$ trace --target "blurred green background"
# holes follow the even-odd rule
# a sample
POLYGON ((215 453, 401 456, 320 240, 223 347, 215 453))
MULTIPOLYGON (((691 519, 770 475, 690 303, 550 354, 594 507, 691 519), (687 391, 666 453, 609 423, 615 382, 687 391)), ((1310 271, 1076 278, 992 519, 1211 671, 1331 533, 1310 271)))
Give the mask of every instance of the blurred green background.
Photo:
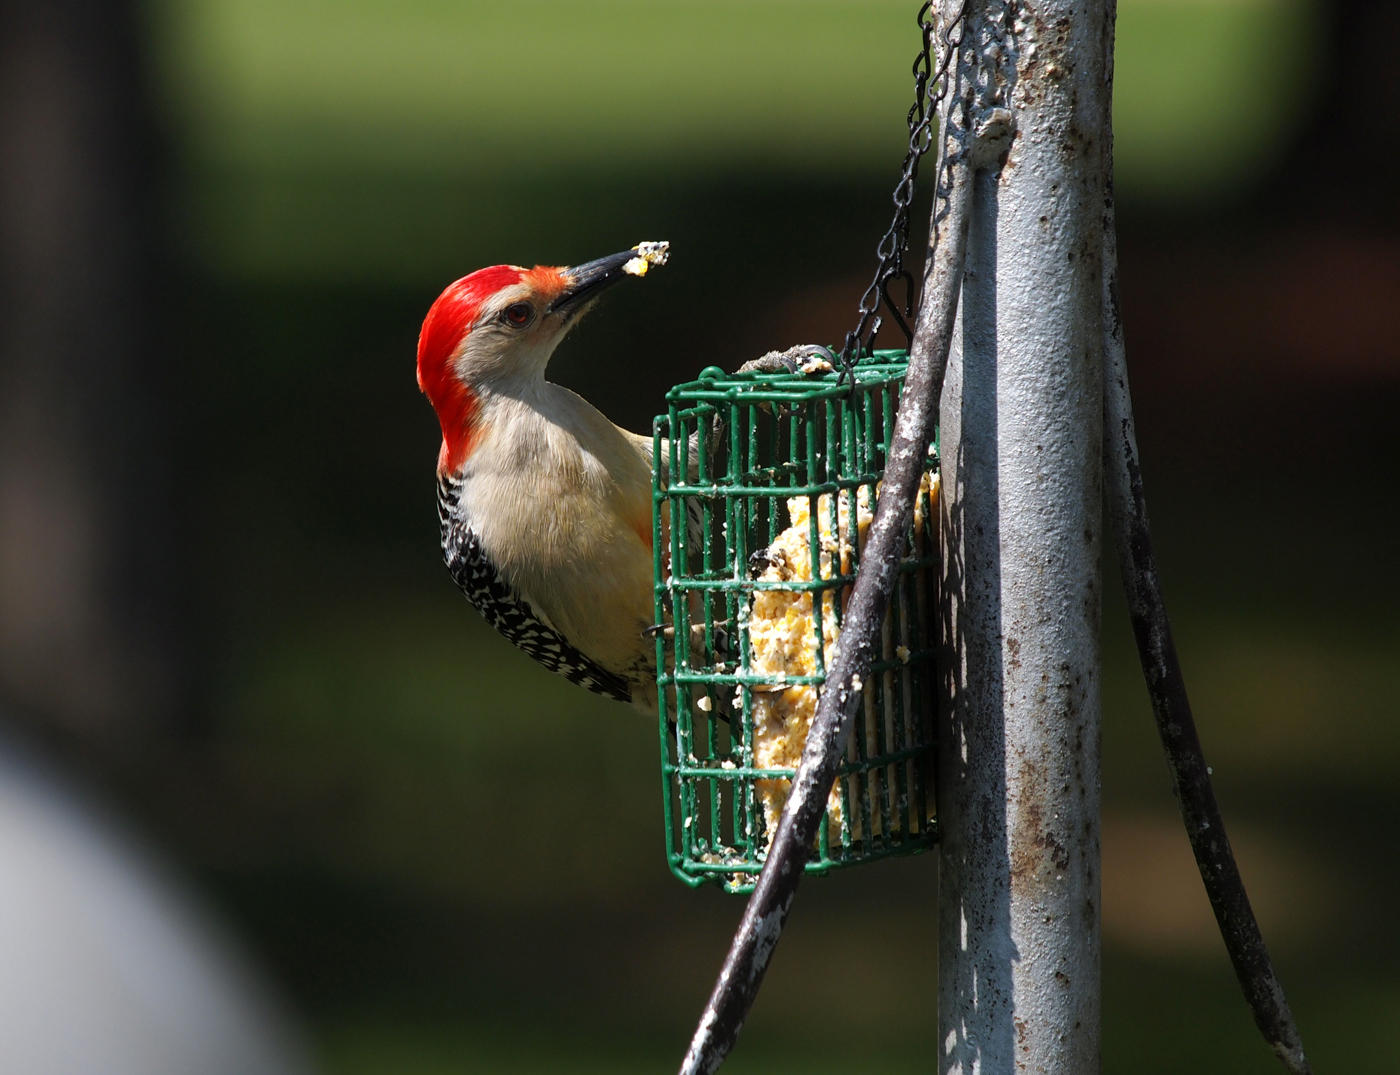
MULTIPOLYGON (((255 953, 313 1039, 329 1074, 654 1070, 676 1066, 742 905, 672 881, 663 859, 655 733, 632 713, 542 672, 487 630, 441 569, 432 493, 438 429, 413 380, 420 317, 446 282, 486 263, 575 263, 655 237, 673 242, 668 269, 610 298, 566 344, 551 370, 622 424, 645 430, 669 384, 795 341, 842 339, 871 273, 904 145, 917 3, 667 0, 461 2, 170 0, 5 15, 59 51, 34 49, 18 101, 39 118, 11 144, 8 299, 6 473, 45 480, 7 523, 0 697, 25 714, 23 732, 95 784, 152 835, 255 953), (85 91, 79 155, 53 154, 42 133, 85 91), (45 505, 81 526, 44 526, 45 505)), ((1120 0, 1116 103, 1123 299, 1148 489, 1178 642, 1240 864, 1318 1071, 1392 1071, 1400 941, 1393 924, 1400 726, 1396 720, 1395 415, 1400 399, 1400 228, 1386 155, 1398 120, 1382 15, 1343 39, 1364 5, 1302 0, 1120 0)), ((1232 977, 1178 823, 1116 586, 1109 584, 1104 633, 1104 1059, 1107 1072, 1272 1072, 1232 977)), ((926 855, 808 883, 728 1072, 923 1071, 935 1068, 935 859, 926 855)))

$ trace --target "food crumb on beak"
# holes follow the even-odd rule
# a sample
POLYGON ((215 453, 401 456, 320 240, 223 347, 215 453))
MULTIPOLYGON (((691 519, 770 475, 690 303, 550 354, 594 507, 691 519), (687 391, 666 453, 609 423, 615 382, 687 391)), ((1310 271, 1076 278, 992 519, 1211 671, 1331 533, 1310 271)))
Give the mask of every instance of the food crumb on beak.
POLYGON ((669 255, 669 241, 643 241, 631 248, 638 254, 622 266, 622 272, 639 277, 644 277, 652 265, 666 265, 669 255))

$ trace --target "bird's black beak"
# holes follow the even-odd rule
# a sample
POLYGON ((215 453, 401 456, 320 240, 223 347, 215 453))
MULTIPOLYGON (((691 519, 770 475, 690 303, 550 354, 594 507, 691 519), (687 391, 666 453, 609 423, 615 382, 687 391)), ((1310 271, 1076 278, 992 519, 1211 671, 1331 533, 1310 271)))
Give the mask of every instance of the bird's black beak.
POLYGON ((629 250, 562 270, 561 274, 567 281, 566 287, 549 305, 547 313, 569 313, 579 310, 609 285, 625 276, 624 267, 638 258, 637 250, 629 250))

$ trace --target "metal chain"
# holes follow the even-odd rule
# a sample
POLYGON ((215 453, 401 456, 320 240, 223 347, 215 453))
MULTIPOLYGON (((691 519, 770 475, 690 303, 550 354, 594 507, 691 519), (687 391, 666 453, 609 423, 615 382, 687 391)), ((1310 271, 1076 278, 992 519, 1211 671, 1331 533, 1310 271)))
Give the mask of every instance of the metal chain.
POLYGON ((892 196, 895 210, 892 222, 877 246, 879 261, 874 279, 861 297, 857 326, 848 333, 840 353, 841 365, 847 374, 862 354, 867 352, 883 321, 877 312, 882 299, 907 338, 912 342, 912 328, 907 319, 914 315, 916 280, 903 264, 910 237, 910 214, 920 160, 931 144, 936 132, 937 107, 946 94, 946 71, 958 41, 951 41, 949 35, 965 16, 966 0, 944 28, 941 52, 936 70, 931 57, 936 26, 932 0, 927 0, 916 15, 922 38, 922 48, 912 67, 915 83, 915 100, 908 113, 909 141, 899 180, 892 196), (906 290, 903 312, 889 293, 890 284, 897 279, 905 280, 906 290))

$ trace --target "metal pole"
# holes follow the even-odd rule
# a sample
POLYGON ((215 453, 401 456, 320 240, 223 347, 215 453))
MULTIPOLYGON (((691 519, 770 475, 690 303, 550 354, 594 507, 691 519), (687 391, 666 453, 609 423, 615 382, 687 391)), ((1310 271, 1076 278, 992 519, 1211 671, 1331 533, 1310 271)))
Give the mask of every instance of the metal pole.
POLYGON ((1015 128, 1008 152, 977 164, 961 305, 942 401, 945 658, 942 673, 947 711, 939 742, 940 893, 939 1012, 940 1072, 952 1073, 1032 1071, 1084 1075, 1100 1065, 1099 682, 1102 396, 1101 267, 1107 85, 1104 36, 1109 19, 1102 0, 1045 0, 1032 11, 1014 3, 989 2, 966 27, 963 52, 978 59, 973 115, 1007 108, 1015 128))

